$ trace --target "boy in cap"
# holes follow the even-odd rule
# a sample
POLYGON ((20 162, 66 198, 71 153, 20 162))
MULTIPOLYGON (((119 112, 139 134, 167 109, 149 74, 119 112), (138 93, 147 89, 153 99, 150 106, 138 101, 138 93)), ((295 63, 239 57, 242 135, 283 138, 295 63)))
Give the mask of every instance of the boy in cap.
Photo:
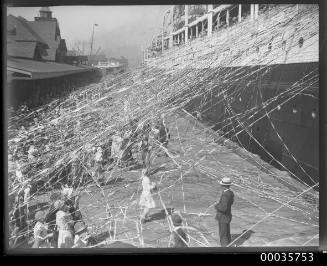
POLYGON ((230 223, 232 219, 231 207, 234 201, 234 194, 230 189, 231 183, 232 185, 231 179, 226 177, 227 178, 223 178, 220 184, 224 190, 218 203, 214 204, 217 212, 216 216, 216 220, 218 221, 219 228, 220 242, 222 247, 228 246, 231 241, 230 227, 230 223))
POLYGON ((38 211, 37 213, 36 211, 35 217, 36 223, 34 227, 34 243, 33 248, 50 248, 49 240, 48 239, 53 236, 51 235, 53 234, 48 234, 48 228, 46 224, 45 223, 45 215, 46 215, 44 211, 38 211))
POLYGON ((177 248, 188 247, 188 239, 186 234, 182 228, 181 229, 182 223, 182 217, 177 213, 173 213, 171 216, 171 217, 173 224, 174 228, 175 226, 173 233, 173 248, 177 248))

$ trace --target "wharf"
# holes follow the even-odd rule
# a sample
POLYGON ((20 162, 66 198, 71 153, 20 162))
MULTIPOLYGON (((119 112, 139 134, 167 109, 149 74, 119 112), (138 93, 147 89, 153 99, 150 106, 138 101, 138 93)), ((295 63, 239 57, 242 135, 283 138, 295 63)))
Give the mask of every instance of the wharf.
POLYGON ((161 156, 155 158, 151 168, 155 173, 150 178, 158 184, 159 190, 154 196, 156 208, 151 210, 152 221, 141 225, 138 219, 139 215, 138 202, 141 191, 140 170, 128 171, 117 170, 113 173, 105 173, 113 180, 110 185, 100 188, 95 187, 84 190, 80 202, 80 207, 87 223, 93 226, 89 229, 95 233, 110 231, 108 243, 119 240, 140 247, 168 247, 170 239, 169 220, 165 213, 165 208, 181 212, 190 240, 190 247, 214 247, 219 246, 218 225, 215 219, 215 210, 213 206, 222 191, 218 183, 222 178, 227 176, 231 178, 234 184, 232 188, 235 194, 234 204, 232 208, 233 217, 231 225, 232 245, 243 246, 318 246, 318 192, 304 186, 292 178, 285 172, 280 171, 262 160, 256 155, 252 154, 226 139, 221 140, 225 145, 220 145, 214 137, 215 133, 203 130, 202 125, 186 115, 175 114, 166 119, 172 137, 168 145, 169 157, 161 156), (109 218, 108 207, 113 218, 109 218))

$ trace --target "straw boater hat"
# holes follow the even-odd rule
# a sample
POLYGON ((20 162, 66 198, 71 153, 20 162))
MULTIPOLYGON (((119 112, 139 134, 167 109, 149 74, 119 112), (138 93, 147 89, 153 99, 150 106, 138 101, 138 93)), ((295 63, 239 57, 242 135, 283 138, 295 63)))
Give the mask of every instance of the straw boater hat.
POLYGON ((84 222, 77 222, 74 226, 74 230, 75 234, 78 234, 83 232, 86 231, 87 227, 84 222))
POLYGON ((45 212, 43 211, 40 211, 36 212, 35 216, 35 220, 38 221, 45 217, 45 212))
POLYGON ((224 186, 228 186, 232 185, 231 179, 227 177, 223 178, 220 182, 220 185, 224 186))

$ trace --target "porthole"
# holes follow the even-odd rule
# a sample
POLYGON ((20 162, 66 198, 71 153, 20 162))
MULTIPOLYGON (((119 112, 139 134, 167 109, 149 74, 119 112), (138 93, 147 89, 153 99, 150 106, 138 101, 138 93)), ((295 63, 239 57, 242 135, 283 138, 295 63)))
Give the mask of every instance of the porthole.
POLYGON ((300 48, 303 46, 304 40, 302 36, 301 38, 300 38, 298 43, 300 48))
POLYGON ((315 119, 316 118, 316 114, 313 110, 312 114, 312 118, 315 119))
POLYGON ((315 119, 317 117, 316 110, 317 109, 313 109, 313 110, 311 114, 313 119, 315 119))

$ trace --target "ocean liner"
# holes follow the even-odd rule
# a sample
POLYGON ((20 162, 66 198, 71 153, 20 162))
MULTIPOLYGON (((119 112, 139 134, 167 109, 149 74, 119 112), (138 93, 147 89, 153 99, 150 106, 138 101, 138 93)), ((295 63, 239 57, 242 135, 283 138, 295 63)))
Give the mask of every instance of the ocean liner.
POLYGON ((278 168, 289 172, 294 177, 307 184, 312 184, 318 180, 318 88, 319 78, 318 74, 319 52, 319 5, 283 5, 235 4, 233 5, 196 5, 174 6, 165 13, 162 31, 144 53, 144 61, 147 66, 167 69, 192 69, 200 77, 211 77, 212 83, 203 85, 197 88, 190 87, 182 98, 188 112, 202 120, 206 124, 278 168))

